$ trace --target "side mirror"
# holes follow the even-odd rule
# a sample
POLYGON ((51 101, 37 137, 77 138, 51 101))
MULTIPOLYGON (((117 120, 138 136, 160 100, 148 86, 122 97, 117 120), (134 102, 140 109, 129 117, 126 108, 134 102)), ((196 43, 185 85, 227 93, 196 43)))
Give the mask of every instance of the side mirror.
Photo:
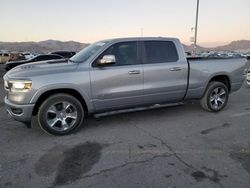
POLYGON ((99 60, 98 61, 98 65, 102 65, 115 64, 116 63, 116 59, 114 55, 106 55, 104 56, 103 57, 103 58, 99 60))

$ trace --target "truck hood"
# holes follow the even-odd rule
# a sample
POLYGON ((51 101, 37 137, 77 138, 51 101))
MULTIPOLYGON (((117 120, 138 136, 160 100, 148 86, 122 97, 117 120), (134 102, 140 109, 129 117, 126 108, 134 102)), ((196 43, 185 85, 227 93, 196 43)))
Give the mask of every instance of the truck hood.
POLYGON ((76 69, 78 65, 77 63, 68 62, 67 60, 52 60, 48 61, 44 61, 32 63, 24 64, 12 69, 5 74, 6 77, 11 78, 27 78, 36 76, 52 74, 61 73, 72 71, 76 69))

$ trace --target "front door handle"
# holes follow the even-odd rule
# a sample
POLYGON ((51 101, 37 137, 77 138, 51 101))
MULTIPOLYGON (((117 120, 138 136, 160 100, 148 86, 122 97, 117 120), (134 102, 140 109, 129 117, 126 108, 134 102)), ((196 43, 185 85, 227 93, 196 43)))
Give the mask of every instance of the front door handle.
POLYGON ((174 67, 169 69, 171 70, 169 71, 181 71, 183 69, 180 67, 174 67))
POLYGON ((134 71, 130 71, 127 73, 131 75, 134 74, 140 74, 141 73, 140 70, 132 70, 134 71))

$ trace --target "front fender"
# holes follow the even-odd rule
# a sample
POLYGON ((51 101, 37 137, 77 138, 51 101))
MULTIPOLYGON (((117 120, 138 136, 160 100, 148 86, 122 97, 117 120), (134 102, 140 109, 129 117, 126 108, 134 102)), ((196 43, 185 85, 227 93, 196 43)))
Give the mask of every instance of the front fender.
POLYGON ((91 101, 89 96, 85 91, 80 88, 75 84, 65 83, 61 84, 55 84, 47 85, 43 87, 36 91, 32 98, 31 97, 30 104, 35 104, 37 102, 41 95, 49 91, 60 89, 72 89, 76 91, 81 95, 85 102, 87 106, 88 110, 90 113, 94 111, 94 107, 91 101))

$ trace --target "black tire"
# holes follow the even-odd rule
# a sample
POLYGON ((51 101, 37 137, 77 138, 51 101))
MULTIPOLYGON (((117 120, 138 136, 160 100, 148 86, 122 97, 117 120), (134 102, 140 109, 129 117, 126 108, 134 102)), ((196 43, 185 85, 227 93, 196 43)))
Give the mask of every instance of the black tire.
POLYGON ((41 129, 50 134, 55 135, 66 135, 76 131, 81 125, 83 123, 84 117, 84 109, 81 103, 74 97, 68 94, 56 94, 51 96, 44 101, 40 107, 38 112, 37 119, 38 123, 41 128, 41 129), (54 111, 50 109, 55 109, 54 111), (67 107, 64 106, 67 104, 67 107), (52 122, 54 123, 49 123, 52 122))
POLYGON ((211 82, 210 82, 206 90, 204 95, 200 101, 202 108, 210 112, 218 112, 222 110, 227 104, 229 96, 229 91, 227 87, 224 83, 220 82, 213 81, 211 82), (218 93, 215 92, 218 88, 218 93), (222 93, 219 94, 219 91, 220 92, 222 93), (220 101, 223 101, 223 103, 221 102, 220 101), (224 95, 219 95, 222 94, 224 95), (222 97, 218 97, 219 96, 220 96, 222 97), (218 105, 215 104, 217 103, 218 105), (218 99, 220 98, 220 100, 218 99), (213 100, 214 98, 214 102, 213 100))

